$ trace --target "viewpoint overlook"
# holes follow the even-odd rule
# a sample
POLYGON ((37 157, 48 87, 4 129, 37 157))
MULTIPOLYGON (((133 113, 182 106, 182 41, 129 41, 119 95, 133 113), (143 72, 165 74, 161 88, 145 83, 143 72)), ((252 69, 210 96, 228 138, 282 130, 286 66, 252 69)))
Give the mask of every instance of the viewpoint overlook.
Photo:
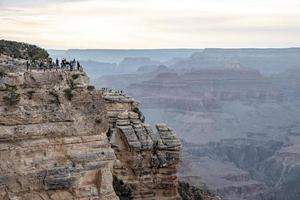
MULTIPOLYGON (((28 60, 43 60, 49 56, 45 53, 29 56, 29 50, 38 47, 15 43, 18 48, 11 51, 7 48, 0 51, 0 151, 1 158, 0 167, 0 199, 7 200, 65 200, 78 199, 82 200, 93 199, 105 200, 126 199, 153 199, 167 200, 188 199, 218 199, 220 198, 178 181, 177 174, 180 161, 182 145, 172 128, 162 123, 157 123, 155 132, 150 125, 145 123, 145 119, 136 101, 123 92, 105 88, 98 90, 89 84, 89 79, 84 71, 57 68, 52 70, 47 66, 43 69, 36 68, 32 65, 28 69, 28 60)), ((41 48, 37 52, 44 52, 41 48)))

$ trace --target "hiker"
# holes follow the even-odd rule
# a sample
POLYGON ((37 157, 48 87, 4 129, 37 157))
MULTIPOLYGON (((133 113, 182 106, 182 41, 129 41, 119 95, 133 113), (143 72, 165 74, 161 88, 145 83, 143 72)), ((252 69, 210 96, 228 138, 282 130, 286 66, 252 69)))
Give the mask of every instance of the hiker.
POLYGON ((52 64, 52 58, 48 58, 46 61, 46 69, 49 69, 51 72, 52 64))
POLYGON ((52 62, 50 62, 49 69, 51 71, 54 65, 54 63, 52 62))
POLYGON ((64 70, 66 66, 66 59, 64 59, 66 58, 62 59, 61 64, 61 69, 64 70))
POLYGON ((29 71, 29 65, 30 67, 29 61, 26 61, 26 70, 29 71))
POLYGON ((80 66, 81 68, 79 61, 77 61, 77 70, 80 71, 80 66))
POLYGON ((40 70, 42 70, 43 66, 43 62, 41 61, 40 60, 39 69, 40 70))
POLYGON ((56 67, 59 67, 59 61, 57 57, 56 60, 56 67))
POLYGON ((72 69, 75 70, 76 70, 76 61, 74 59, 72 62, 72 69))
POLYGON ((67 64, 66 59, 63 59, 62 62, 62 67, 64 70, 67 66, 66 67, 67 64))
POLYGON ((71 71, 73 71, 73 61, 71 61, 69 62, 70 70, 71 71))
POLYGON ((43 63, 44 73, 47 69, 47 61, 45 65, 45 63, 43 63))

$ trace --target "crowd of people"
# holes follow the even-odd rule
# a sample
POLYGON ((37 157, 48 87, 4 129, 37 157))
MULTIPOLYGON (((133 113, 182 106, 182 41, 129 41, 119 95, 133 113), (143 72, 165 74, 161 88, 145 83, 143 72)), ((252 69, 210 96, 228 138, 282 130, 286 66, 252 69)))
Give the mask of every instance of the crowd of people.
POLYGON ((102 93, 110 93, 119 94, 123 94, 123 90, 118 90, 116 91, 109 88, 101 88, 102 93))
POLYGON ((45 70, 43 71, 50 70, 64 70, 75 71, 75 70, 79 71, 83 71, 83 68, 79 61, 77 61, 74 59, 70 61, 67 61, 65 58, 60 61, 57 58, 54 62, 50 57, 49 59, 37 62, 33 62, 27 61, 26 65, 26 69, 27 71, 31 71, 32 69, 41 70, 45 70))

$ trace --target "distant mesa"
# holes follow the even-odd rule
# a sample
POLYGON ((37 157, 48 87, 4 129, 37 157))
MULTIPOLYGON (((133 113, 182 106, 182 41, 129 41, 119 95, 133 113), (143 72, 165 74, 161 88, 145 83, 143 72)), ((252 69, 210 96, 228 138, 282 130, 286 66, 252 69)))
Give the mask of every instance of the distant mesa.
POLYGON ((124 60, 123 61, 119 63, 119 69, 122 70, 126 69, 128 71, 133 70, 133 71, 137 70, 140 66, 147 66, 160 65, 160 62, 158 61, 151 60, 150 58, 144 57, 127 57, 129 58, 124 58, 124 60))
POLYGON ((153 72, 160 73, 173 71, 175 71, 171 69, 164 65, 145 65, 147 66, 142 66, 137 69, 137 72, 140 73, 148 73, 153 72))

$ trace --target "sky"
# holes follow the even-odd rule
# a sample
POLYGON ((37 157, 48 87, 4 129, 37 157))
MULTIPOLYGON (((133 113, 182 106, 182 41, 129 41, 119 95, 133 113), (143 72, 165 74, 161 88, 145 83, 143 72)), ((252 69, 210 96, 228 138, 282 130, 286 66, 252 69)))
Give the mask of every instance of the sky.
POLYGON ((0 0, 0 39, 21 41, 36 44, 42 47, 50 49, 87 48, 100 49, 125 49, 174 48, 199 48, 218 47, 229 48, 252 47, 293 47, 300 46, 300 0, 50 0, 0 0))

